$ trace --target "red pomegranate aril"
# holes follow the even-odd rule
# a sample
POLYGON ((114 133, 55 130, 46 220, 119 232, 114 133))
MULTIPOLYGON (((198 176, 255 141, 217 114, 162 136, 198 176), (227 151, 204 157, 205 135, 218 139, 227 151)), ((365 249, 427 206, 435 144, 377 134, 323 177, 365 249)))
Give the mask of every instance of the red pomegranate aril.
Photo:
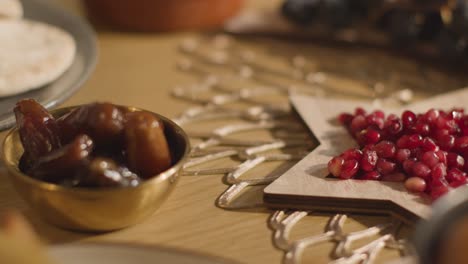
POLYGON ((460 181, 456 181, 449 183, 449 186, 453 188, 455 188, 459 187, 463 185, 467 185, 467 181, 468 182, 466 178, 464 178, 464 179, 460 181))
POLYGON ((366 121, 369 127, 370 126, 375 126, 376 128, 383 129, 384 127, 384 119, 374 115, 370 115, 366 117, 366 121))
POLYGON ((398 138, 396 142, 396 146, 401 149, 410 148, 409 141, 409 135, 404 135, 399 138, 398 138))
POLYGON ((422 178, 428 178, 431 173, 431 169, 425 164, 421 162, 415 162, 413 166, 412 167, 412 174, 415 176, 422 178))
POLYGON ((462 151, 467 150, 468 148, 468 136, 462 136, 455 139, 454 146, 455 144, 455 149, 462 151))
POLYGON ((409 149, 398 149, 396 152, 395 156, 395 160, 402 164, 403 162, 409 158, 410 158, 411 152, 409 149))
POLYGON ((439 151, 435 151, 436 155, 437 155, 440 162, 441 163, 445 164, 446 166, 447 164, 447 154, 448 154, 447 152, 442 150, 437 150, 439 151))
POLYGON ((422 158, 422 156, 425 152, 420 148, 416 148, 411 150, 411 157, 416 158, 414 159, 421 160, 422 158))
POLYGON ((391 173, 395 171, 396 165, 395 163, 390 161, 383 158, 379 158, 376 165, 376 170, 382 174, 382 175, 386 175, 391 173))
POLYGON ((358 133, 360 134, 356 137, 359 144, 359 145, 363 146, 362 145, 374 144, 380 141, 381 137, 381 136, 380 132, 379 132, 374 129, 368 128, 370 129, 365 129, 358 133))
POLYGON ((340 156, 342 158, 346 161, 347 160, 353 159, 356 160, 361 160, 362 156, 362 151, 358 149, 354 148, 350 149, 349 149, 342 153, 340 156))
POLYGON ((457 125, 454 120, 451 120, 446 117, 439 116, 435 122, 435 127, 439 129, 446 129, 450 133, 454 133, 458 129, 457 125))
POLYGON ((366 172, 360 177, 357 179, 366 180, 380 180, 381 178, 381 174, 379 172, 375 171, 368 171, 370 172, 366 172))
POLYGON ((370 114, 373 115, 374 115, 380 118, 384 119, 385 117, 385 113, 383 111, 379 110, 375 110, 370 114))
POLYGON ((381 158, 393 158, 395 154, 396 150, 396 148, 395 144, 389 141, 385 140, 380 142, 375 145, 374 149, 377 153, 377 155, 381 158))
POLYGON ((432 137, 437 141, 438 141, 443 137, 449 135, 451 135, 450 131, 447 129, 434 129, 431 134, 432 137))
POLYGON ((424 113, 424 118, 427 122, 431 123, 435 121, 440 115, 440 114, 439 110, 433 109, 431 109, 427 111, 425 115, 424 113))
POLYGON ((362 115, 356 115, 352 120, 350 124, 350 130, 353 134, 362 130, 366 128, 367 127, 367 123, 365 117, 362 115))
POLYGON ((421 161, 425 164, 430 168, 432 168, 437 164, 439 163, 439 159, 435 151, 426 151, 428 152, 424 152, 421 158, 421 161))
POLYGON ((430 132, 430 126, 426 123, 422 123, 422 122, 420 123, 416 123, 413 127, 412 129, 414 132, 423 136, 427 136, 430 132))
POLYGON ((402 115, 402 122, 404 126, 405 127, 409 127, 415 123, 416 119, 416 114, 411 111, 404 111, 402 115))
POLYGON ((408 159, 404 161, 402 165, 404 172, 408 173, 406 174, 408 175, 412 175, 413 173, 413 168, 416 163, 417 162, 413 159, 408 159))
POLYGON ((439 146, 435 143, 433 139, 429 137, 425 137, 422 142, 421 147, 424 151, 435 151, 439 150, 439 146))
POLYGON ((343 113, 338 116, 338 120, 342 125, 349 126, 349 125, 353 119, 354 117, 354 116, 348 113, 343 113))
POLYGON ((355 110, 355 115, 366 115, 367 111, 360 107, 357 107, 355 110))
POLYGON ((453 185, 459 186, 465 184, 466 184, 467 178, 466 180, 467 175, 466 173, 456 168, 452 168, 454 169, 450 169, 447 173, 446 179, 451 186, 454 187, 453 185))
POLYGON ((433 200, 436 200, 450 191, 450 188, 447 186, 439 186, 431 189, 430 195, 433 200))
POLYGON ((424 192, 426 188, 426 183, 424 179, 417 177, 409 177, 405 182, 405 186, 408 191, 413 192, 424 192))
POLYGON ((381 179, 382 181, 395 182, 401 182, 405 181, 406 177, 406 175, 402 173, 389 173, 391 174, 383 175, 381 179))
POLYGON ((333 157, 328 163, 328 170, 333 176, 337 177, 341 174, 342 168, 344 161, 344 159, 340 157, 333 157))
POLYGON ((456 153, 452 152, 449 152, 447 155, 447 167, 449 168, 453 168, 462 169, 464 166, 465 162, 464 158, 456 153))
POLYGON ((359 164, 357 160, 350 159, 352 160, 345 160, 343 164, 341 169, 341 173, 339 175, 340 178, 343 179, 349 179, 353 177, 358 172, 359 168, 359 164))
POLYGON ((445 165, 442 163, 437 163, 432 169, 431 176, 433 181, 436 179, 445 179, 447 173, 447 169, 445 165))
POLYGON ((447 151, 451 150, 454 146, 456 144, 455 139, 456 138, 452 135, 443 135, 438 138, 438 142, 437 142, 440 148, 441 149, 447 151))
POLYGON ((394 135, 398 134, 399 133, 403 130, 403 126, 401 120, 398 118, 394 119, 387 119, 387 121, 385 121, 384 128, 389 134, 394 135))
POLYGON ((449 112, 449 116, 450 115, 452 119, 457 120, 461 120, 464 115, 465 111, 463 108, 454 108, 449 112))
POLYGON ((367 171, 368 172, 373 171, 376 165, 378 159, 377 152, 373 150, 368 149, 363 151, 363 155, 361 161, 360 166, 363 171, 367 171))

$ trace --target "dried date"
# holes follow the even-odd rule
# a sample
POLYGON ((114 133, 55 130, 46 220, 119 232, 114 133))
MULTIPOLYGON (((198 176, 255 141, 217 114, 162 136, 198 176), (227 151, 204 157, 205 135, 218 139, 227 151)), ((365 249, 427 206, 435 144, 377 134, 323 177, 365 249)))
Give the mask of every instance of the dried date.
POLYGON ((171 156, 168 145, 166 140, 162 123, 157 117, 150 113, 142 111, 136 112, 127 114, 127 120, 124 131, 128 166, 133 171, 143 178, 148 178, 157 174, 169 168, 171 164, 171 156))

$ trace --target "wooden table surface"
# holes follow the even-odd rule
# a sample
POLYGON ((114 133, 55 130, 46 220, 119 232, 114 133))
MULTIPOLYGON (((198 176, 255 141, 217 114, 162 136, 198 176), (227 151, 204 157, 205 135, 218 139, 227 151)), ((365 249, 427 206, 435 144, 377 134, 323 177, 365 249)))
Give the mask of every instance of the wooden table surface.
MULTIPOLYGON (((103 234, 88 234, 66 231, 43 222, 32 213, 14 191, 3 171, 0 178, 0 211, 9 208, 17 208, 26 215, 42 238, 48 243, 55 244, 74 242, 119 242, 172 247, 226 258, 244 263, 281 263, 283 253, 272 245, 272 233, 267 224, 268 219, 273 210, 262 208, 239 210, 225 210, 215 206, 215 200, 228 186, 222 183, 221 176, 182 177, 175 190, 159 210, 144 222, 122 230, 103 234)), ((136 106, 154 111, 173 118, 191 105, 170 97, 170 90, 177 84, 189 83, 194 80, 192 76, 179 72, 175 66, 178 56, 177 46, 185 37, 196 36, 197 32, 154 34, 142 34, 122 33, 103 30, 98 31, 99 59, 96 69, 89 80, 73 97, 66 101, 63 105, 72 105, 98 101, 108 101, 119 104, 136 106)), ((292 238, 298 238, 305 235, 321 233, 331 214, 313 214, 299 224, 292 232, 292 238)), ((390 220, 384 216, 351 215, 346 226, 347 231, 357 230, 390 220)), ((309 249, 305 256, 309 263, 326 263, 335 244, 329 243, 309 249)), ((261 188, 257 188, 241 201, 246 203, 262 198, 261 188)), ((79 12, 75 1, 62 1, 73 12, 79 12)), ((291 50, 306 49, 304 44, 290 44, 291 50)), ((396 256, 395 252, 383 252, 383 260, 396 256)))

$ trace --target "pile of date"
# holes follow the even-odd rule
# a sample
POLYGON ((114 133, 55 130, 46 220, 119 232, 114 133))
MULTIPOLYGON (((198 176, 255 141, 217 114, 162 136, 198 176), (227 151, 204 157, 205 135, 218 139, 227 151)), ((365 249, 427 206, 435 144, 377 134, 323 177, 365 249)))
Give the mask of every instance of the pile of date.
POLYGON ((54 118, 47 110, 33 99, 19 101, 14 110, 20 137, 24 150, 19 167, 21 171, 29 176, 39 180, 71 187, 93 187, 136 186, 144 180, 152 177, 168 169, 172 162, 171 153, 164 132, 164 124, 154 114, 144 111, 130 111, 126 108, 108 103, 93 103, 77 107, 58 118, 54 118))

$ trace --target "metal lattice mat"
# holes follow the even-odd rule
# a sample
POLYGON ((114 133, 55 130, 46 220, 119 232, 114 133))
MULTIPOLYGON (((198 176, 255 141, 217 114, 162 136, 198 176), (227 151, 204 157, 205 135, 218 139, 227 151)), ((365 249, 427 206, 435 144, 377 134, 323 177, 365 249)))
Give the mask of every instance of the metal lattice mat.
MULTIPOLYGON (((366 98, 378 106, 383 104, 404 105, 425 91, 422 87, 433 87, 435 92, 442 92, 436 87, 444 87, 448 84, 455 88, 459 85, 452 78, 444 79, 442 74, 434 74, 433 70, 404 60, 388 62, 393 59, 372 52, 365 57, 360 51, 351 52, 323 47, 310 46, 311 54, 289 54, 278 61, 274 48, 283 53, 288 44, 281 43, 276 48, 266 47, 267 41, 246 49, 241 42, 225 35, 185 39, 180 45, 181 58, 177 66, 183 72, 192 74, 199 78, 195 82, 175 87, 172 91, 173 97, 195 104, 174 119, 177 123, 185 128, 194 142, 190 158, 183 168, 183 176, 223 175, 223 181, 228 187, 216 200, 216 206, 226 209, 238 209, 232 202, 250 187, 269 184, 316 146, 316 142, 289 107, 287 99, 290 93, 300 93, 324 97, 366 98), (261 177, 248 175, 257 168, 273 162, 281 164, 261 177), (230 165, 218 166, 225 163, 226 158, 230 160, 230 165), (349 89, 346 85, 353 85, 354 89, 349 89), (381 62, 377 67, 375 61, 381 62)), ((325 241, 332 241, 337 245, 333 253, 334 263, 373 263, 378 253, 384 248, 396 249, 404 255, 405 242, 395 239, 395 232, 401 224, 387 223, 345 234, 342 229, 346 216, 339 214, 332 216, 323 234, 315 235, 293 241, 289 239, 289 231, 310 212, 298 211, 289 212, 277 211, 272 214, 269 224, 274 233, 273 242, 277 248, 285 252, 284 263, 300 263, 301 256, 305 249, 325 241), (379 237, 356 249, 350 249, 350 244, 359 239, 379 234, 379 237)), ((242 206, 243 208, 262 207, 262 202, 242 206)))

